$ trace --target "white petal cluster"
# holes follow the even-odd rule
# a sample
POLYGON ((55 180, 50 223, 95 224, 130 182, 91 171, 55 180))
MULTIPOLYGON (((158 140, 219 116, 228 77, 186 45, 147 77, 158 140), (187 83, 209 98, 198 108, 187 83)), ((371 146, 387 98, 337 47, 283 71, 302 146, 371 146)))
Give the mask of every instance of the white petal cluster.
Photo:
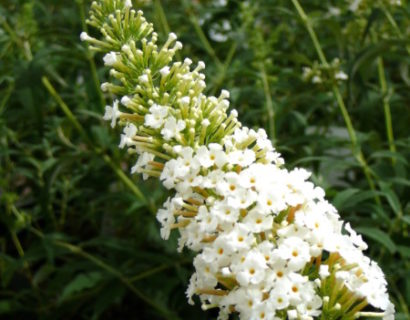
POLYGON ((253 143, 244 150, 240 147, 252 133, 246 128, 242 128, 224 139, 225 143, 202 146, 195 150, 189 147, 174 147, 178 157, 167 162, 160 178, 168 189, 176 189, 175 196, 167 200, 157 217, 162 226, 161 234, 164 239, 168 238, 172 229, 179 228, 179 251, 186 247, 199 253, 193 261, 196 271, 191 278, 187 293, 190 303, 194 295, 199 295, 204 307, 217 306, 221 309, 220 317, 224 318, 233 311, 240 313, 242 319, 280 319, 284 312, 292 319, 312 319, 321 315, 324 308, 328 311, 338 303, 342 313, 348 314, 352 307, 365 300, 375 308, 385 310, 391 306, 386 290, 384 275, 376 263, 364 256, 362 252, 367 246, 348 224, 344 226, 334 207, 324 199, 324 191, 307 180, 310 175, 305 169, 286 170, 280 166, 284 162, 271 147, 265 151, 271 161, 258 157, 261 146, 271 145, 264 135, 253 134, 253 143), (345 291, 346 297, 327 301, 335 290, 345 291), (357 303, 344 303, 349 298, 357 303))
POLYGON ((227 114, 229 93, 224 89, 218 97, 204 95, 205 77, 200 71, 206 66, 200 61, 193 70, 191 60, 187 58, 182 62, 172 62, 176 51, 183 47, 172 32, 163 46, 159 49, 156 43, 158 37, 140 11, 131 10, 131 1, 107 0, 101 3, 93 2, 90 24, 102 30, 106 41, 95 40, 84 33, 81 37, 99 51, 105 52, 104 63, 111 67, 110 74, 115 80, 102 85, 101 89, 119 97, 112 106, 107 106, 104 119, 110 121, 113 128, 118 124, 124 127, 119 147, 139 156, 130 172, 142 174, 143 178, 158 177, 166 189, 174 191, 156 215, 161 227, 161 236, 167 240, 173 230, 179 229, 179 251, 185 248, 198 252, 193 262, 195 270, 187 290, 187 296, 190 303, 199 296, 203 309, 220 308, 219 319, 228 319, 231 313, 238 313, 241 319, 356 319, 371 309, 372 316, 389 320, 394 319, 394 307, 388 297, 385 278, 379 266, 362 253, 368 246, 348 223, 344 223, 333 206, 326 201, 324 191, 309 181, 310 172, 297 168, 290 171, 284 168, 284 161, 273 147, 264 130, 255 130, 240 126, 236 109, 227 114), (124 32, 115 38, 119 18, 124 32), (115 17, 107 11, 112 7, 116 7, 115 17), (129 112, 120 111, 119 101, 129 112))

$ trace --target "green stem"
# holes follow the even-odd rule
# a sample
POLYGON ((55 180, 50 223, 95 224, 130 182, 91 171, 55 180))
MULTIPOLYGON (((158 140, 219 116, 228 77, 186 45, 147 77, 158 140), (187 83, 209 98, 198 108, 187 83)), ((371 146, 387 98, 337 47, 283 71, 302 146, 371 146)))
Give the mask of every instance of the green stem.
POLYGON ((222 68, 223 66, 221 62, 217 56, 213 48, 209 42, 201 27, 197 18, 194 13, 193 14, 191 10, 187 1, 188 0, 183 0, 183 4, 188 13, 189 17, 190 20, 198 37, 207 53, 214 59, 214 61, 218 68, 222 68))
POLYGON ((222 68, 218 71, 219 75, 216 79, 212 85, 213 88, 210 93, 211 95, 215 95, 217 91, 225 79, 227 72, 237 48, 237 44, 235 41, 230 48, 230 49, 224 62, 222 68))
POLYGON ((8 87, 5 91, 4 95, 1 100, 0 105, 0 115, 1 115, 10 97, 12 92, 13 92, 14 88, 14 82, 11 82, 8 87))
MULTIPOLYGON (((24 258, 25 254, 24 250, 18 237, 15 231, 10 229, 10 233, 12 238, 12 240, 18 253, 20 257, 20 258, 24 258)), ((18 220, 24 220, 24 219, 13 203, 10 207, 11 211, 17 219, 18 220)), ((27 270, 27 274, 29 279, 32 280, 32 276, 31 272, 30 267, 27 261, 23 261, 23 265, 26 270, 27 270)))
MULTIPOLYGON (((87 42, 86 44, 87 52, 86 57, 89 63, 93 80, 97 94, 98 94, 100 102, 100 107, 101 111, 103 111, 105 107, 106 103, 104 96, 100 88, 101 88, 101 84, 97 73, 97 70, 95 62, 89 49, 89 46, 87 42)), ((84 9, 84 5, 83 0, 77 0, 81 17, 82 29, 86 32, 88 31, 85 14, 84 9)))
MULTIPOLYGON (((382 95, 383 102, 383 106, 385 118, 386 130, 387 136, 388 138, 389 148, 392 153, 396 153, 396 149, 394 139, 391 111, 389 100, 387 84, 383 60, 380 55, 377 59, 377 65, 379 81, 382 95)), ((377 33, 373 31, 372 35, 374 41, 377 41, 377 33)), ((393 165, 395 165, 396 160, 393 154, 391 160, 393 165)))
MULTIPOLYGON (((353 154, 358 162, 361 166, 371 190, 374 191, 376 190, 375 185, 372 179, 371 169, 370 169, 364 156, 361 150, 360 144, 358 143, 356 134, 350 117, 344 102, 340 91, 337 85, 333 83, 332 89, 338 105, 340 109, 346 125, 352 146, 352 150, 353 154)), ((329 67, 326 57, 323 51, 317 36, 311 24, 309 19, 300 4, 298 0, 291 0, 297 11, 300 17, 308 31, 320 60, 324 67, 329 67)), ((381 203, 379 196, 375 194, 375 200, 378 205, 382 204, 381 203)))
POLYGON ((187 263, 191 263, 192 261, 192 259, 188 259, 180 261, 170 264, 165 264, 152 269, 148 270, 137 275, 133 277, 129 278, 130 282, 134 282, 151 276, 162 271, 173 267, 177 265, 187 263))
MULTIPOLYGON (((154 9, 155 7, 156 14, 159 18, 162 26, 163 28, 164 33, 169 34, 171 33, 171 29, 170 29, 168 21, 166 17, 165 12, 162 5, 161 0, 155 0, 154 5, 154 9)), ((178 50, 175 54, 177 60, 179 61, 181 60, 181 56, 179 51, 178 50)))
POLYGON ((163 31, 167 34, 169 34, 171 31, 163 8, 160 0, 155 0, 154 3, 155 10, 159 18, 163 28, 163 31))
POLYGON ((261 76, 263 84, 264 91, 268 116, 268 121, 270 137, 273 142, 274 146, 276 141, 275 122, 275 110, 272 99, 272 95, 270 89, 268 78, 265 67, 265 63, 261 62, 260 67, 261 76))
MULTIPOLYGON (((400 39, 407 40, 407 39, 403 34, 400 28, 397 24, 394 18, 391 14, 388 9, 383 3, 383 1, 378 1, 378 3, 386 17, 389 22, 400 39)), ((405 47, 408 53, 410 54, 410 46, 406 45, 406 47, 405 47)))
POLYGON ((155 210, 144 195, 134 183, 124 173, 113 161, 108 155, 102 153, 102 152, 99 148, 95 147, 85 130, 81 125, 69 108, 56 91, 52 85, 49 81, 47 77, 43 77, 42 80, 44 85, 52 96, 56 101, 63 111, 69 120, 78 131, 83 138, 88 144, 97 154, 102 155, 103 159, 113 170, 116 174, 119 179, 141 200, 146 204, 147 204, 151 211, 155 210))
POLYGON ((0 17, 0 21, 3 27, 10 36, 13 42, 14 41, 15 42, 17 46, 19 46, 22 50, 26 59, 30 62, 33 58, 29 45, 25 45, 25 43, 20 39, 16 33, 10 26, 5 19, 0 17))

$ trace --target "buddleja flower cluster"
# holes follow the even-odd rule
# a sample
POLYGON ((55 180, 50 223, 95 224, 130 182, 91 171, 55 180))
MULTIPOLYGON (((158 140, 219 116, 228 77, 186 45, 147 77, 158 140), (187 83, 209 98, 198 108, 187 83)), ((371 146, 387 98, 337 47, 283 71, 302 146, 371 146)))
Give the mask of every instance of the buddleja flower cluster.
POLYGON ((187 293, 190 304, 199 296, 203 309, 220 308, 219 319, 228 319, 230 314, 238 313, 241 319, 354 319, 364 316, 394 319, 394 308, 388 297, 385 277, 378 265, 362 253, 368 247, 349 225, 343 222, 334 207, 325 200, 323 190, 307 180, 311 174, 303 169, 288 170, 283 167, 284 161, 274 149, 264 130, 255 131, 240 125, 235 109, 228 114, 229 94, 224 89, 218 97, 206 96, 203 92, 206 87, 204 75, 200 71, 206 66, 200 61, 194 68, 190 59, 173 63, 175 52, 183 47, 174 34, 170 34, 167 41, 159 48, 152 25, 145 20, 142 12, 133 10, 130 1, 118 0, 103 0, 93 3, 88 23, 102 33, 103 41, 82 33, 81 38, 89 43, 91 49, 104 53, 104 63, 109 67, 113 82, 102 84, 102 90, 117 97, 112 106, 107 106, 104 119, 110 121, 112 127, 119 125, 124 128, 119 147, 139 155, 131 172, 143 174, 144 179, 157 176, 167 189, 175 191, 158 212, 157 218, 161 225, 161 235, 166 240, 172 231, 177 229, 179 233, 179 251, 185 247, 197 252, 194 262, 195 272, 191 278, 187 293))

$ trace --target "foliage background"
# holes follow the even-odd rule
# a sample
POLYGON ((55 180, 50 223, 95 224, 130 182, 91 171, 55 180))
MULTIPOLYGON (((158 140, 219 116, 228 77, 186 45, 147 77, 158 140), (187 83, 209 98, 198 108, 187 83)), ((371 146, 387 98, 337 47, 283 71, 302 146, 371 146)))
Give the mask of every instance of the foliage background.
MULTIPOLYGON (((144 182, 128 173, 135 159, 117 149, 120 135, 100 119, 104 108, 110 99, 99 92, 99 83, 107 78, 107 70, 101 64, 101 56, 94 57, 79 40, 89 4, 88 0, 3 0, 0 7, 0 319, 213 319, 215 313, 187 305, 184 293, 191 271, 191 253, 177 254, 175 237, 167 242, 161 240, 154 212, 167 196, 157 181, 144 182), (148 201, 148 206, 139 196, 139 189, 148 201)), ((368 254, 380 263, 387 276, 392 297, 398 311, 396 319, 409 319, 410 285, 409 206, 410 102, 410 77, 409 5, 393 6, 386 0, 364 1, 355 12, 349 10, 347 1, 301 1, 329 62, 339 59, 341 66, 326 68, 321 64, 305 25, 290 1, 221 1, 157 0, 143 3, 134 1, 154 24, 162 39, 172 29, 185 45, 181 55, 206 62, 208 93, 217 94, 223 87, 231 91, 231 100, 245 125, 266 128, 278 149, 284 155, 288 167, 303 166, 313 171, 313 181, 322 186, 343 217, 362 233, 370 246, 368 254), (340 91, 359 142, 353 147, 344 118, 332 92, 335 87, 340 91), (322 82, 317 84, 303 78, 303 66, 321 70, 322 82), (363 152, 366 170, 374 186, 372 191, 357 157, 359 150, 363 152), (391 116, 394 139, 389 145, 385 116, 391 116), (345 81, 334 81, 334 75, 340 68, 350 77, 345 81)))

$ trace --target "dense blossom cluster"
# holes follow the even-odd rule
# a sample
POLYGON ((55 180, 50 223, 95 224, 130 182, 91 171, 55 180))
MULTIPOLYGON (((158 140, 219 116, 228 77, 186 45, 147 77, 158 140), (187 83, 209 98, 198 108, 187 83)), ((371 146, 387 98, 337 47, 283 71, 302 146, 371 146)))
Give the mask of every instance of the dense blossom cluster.
POLYGON ((282 319, 284 315, 291 319, 311 319, 320 315, 323 310, 336 316, 354 317, 355 313, 368 303, 378 309, 386 310, 392 307, 388 298, 384 276, 378 265, 363 255, 362 251, 367 248, 361 237, 352 230, 349 224, 345 224, 343 235, 343 223, 333 206, 324 199, 324 191, 307 180, 310 175, 305 169, 295 169, 291 171, 281 168, 283 161, 272 148, 263 131, 255 132, 244 127, 224 139, 223 144, 211 144, 194 150, 189 147, 173 147, 178 157, 167 162, 160 177, 167 188, 176 190, 175 196, 167 200, 157 217, 162 226, 161 234, 166 239, 173 228, 180 230, 179 247, 180 251, 184 246, 199 252, 194 261, 196 271, 192 276, 187 293, 191 303, 193 294, 200 294, 204 309, 216 306, 221 307, 220 318, 225 318, 233 311, 238 311, 243 319, 282 319), (262 149, 265 155, 258 157, 262 149))
POLYGON ((388 297, 384 275, 376 263, 362 254, 367 247, 360 236, 354 232, 348 223, 344 224, 333 206, 324 199, 324 191, 307 180, 311 174, 303 169, 288 170, 283 167, 284 161, 274 149, 264 130, 255 131, 241 126, 235 110, 227 114, 229 93, 223 90, 219 97, 209 97, 202 93, 205 88, 204 76, 200 71, 206 66, 201 62, 192 70, 190 58, 180 62, 172 62, 175 52, 183 47, 172 33, 158 51, 156 34, 152 32, 152 25, 146 22, 141 13, 133 11, 130 1, 116 0, 103 0, 93 3, 89 24, 100 29, 106 40, 100 41, 84 33, 80 38, 89 42, 93 50, 105 52, 104 61, 116 81, 102 84, 102 89, 119 97, 111 106, 107 106, 104 118, 114 127, 118 124, 124 127, 119 146, 139 155, 131 172, 142 174, 144 178, 158 177, 167 189, 175 191, 158 212, 157 218, 161 225, 161 236, 166 240, 174 228, 179 230, 179 251, 186 247, 198 253, 194 260, 195 270, 187 290, 188 301, 193 303, 194 296, 199 296, 203 309, 220 308, 219 319, 227 319, 231 313, 239 313, 242 319, 355 319, 361 316, 372 316, 389 320, 394 319, 394 308, 388 297))

